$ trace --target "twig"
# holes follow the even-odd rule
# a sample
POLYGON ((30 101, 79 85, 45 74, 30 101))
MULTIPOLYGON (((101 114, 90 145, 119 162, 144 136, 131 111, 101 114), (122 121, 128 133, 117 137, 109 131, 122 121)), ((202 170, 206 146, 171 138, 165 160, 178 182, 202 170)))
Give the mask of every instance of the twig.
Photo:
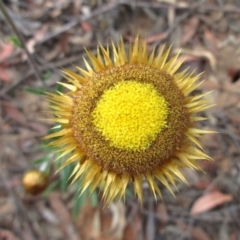
POLYGON ((81 22, 88 20, 94 17, 107 12, 113 9, 119 5, 118 3, 113 3, 115 4, 108 4, 104 5, 101 7, 92 12, 89 16, 84 16, 74 20, 69 23, 66 24, 59 30, 47 35, 43 40, 38 42, 37 45, 39 45, 47 41, 52 38, 57 36, 69 30, 77 25, 81 22))
MULTIPOLYGON (((0 166, 0 181, 4 183, 3 184, 12 200, 13 201, 15 206, 16 220, 16 224, 15 226, 18 234, 21 239, 23 239, 22 223, 23 219, 26 220, 28 225, 32 225, 30 223, 30 221, 28 218, 27 212, 24 206, 20 200, 19 202, 19 199, 13 188, 11 188, 7 182, 7 178, 6 173, 1 169, 3 169, 1 165, 3 160, 1 157, 0 166)), ((32 236, 37 237, 35 233, 32 230, 31 234, 32 236)), ((33 228, 28 228, 31 229, 33 228)))
POLYGON ((240 224, 239 223, 237 216, 232 216, 232 214, 227 219, 222 216, 224 213, 228 213, 238 214, 238 212, 240 208, 240 204, 236 204, 238 205, 233 205, 217 211, 213 212, 205 212, 201 214, 193 216, 191 215, 187 209, 183 210, 185 209, 180 208, 180 211, 177 211, 176 207, 172 205, 167 205, 167 209, 175 213, 166 217, 160 215, 156 213, 151 213, 150 211, 142 209, 142 213, 143 215, 147 215, 151 214, 153 215, 155 219, 166 222, 172 222, 176 223, 179 220, 184 220, 184 222, 188 223, 194 220, 195 221, 204 221, 208 223, 220 223, 224 221, 225 220, 230 223, 235 222, 236 224, 240 224))
POLYGON ((168 8, 170 7, 181 10, 193 10, 210 11, 217 11, 235 13, 240 13, 240 8, 235 6, 234 7, 228 6, 225 5, 224 7, 208 4, 199 3, 193 4, 187 5, 189 4, 167 3, 154 2, 146 1, 135 1, 123 0, 119 0, 118 3, 118 4, 122 4, 129 5, 136 7, 155 8, 155 9, 164 8, 168 8))
MULTIPOLYGON (((90 15, 81 17, 70 22, 62 26, 62 28, 52 33, 47 35, 43 40, 38 42, 37 45, 39 45, 69 30, 77 25, 81 22, 88 20, 99 15, 110 11, 116 8, 120 5, 129 5, 133 7, 145 7, 152 8, 150 7, 165 8, 163 7, 168 8, 171 6, 175 7, 173 6, 175 5, 163 4, 159 4, 144 2, 133 1, 123 0, 118 0, 114 2, 104 5, 92 12, 90 15)), ((168 30, 171 32, 175 27, 174 23, 172 27, 168 30)), ((194 5, 192 9, 196 8, 200 5, 194 5)))
POLYGON ((36 78, 42 82, 43 86, 45 86, 44 82, 41 77, 41 73, 40 73, 34 60, 32 56, 28 50, 25 44, 25 41, 23 37, 18 30, 9 14, 4 5, 2 1, 3 0, 0 0, 0 9, 5 17, 7 22, 9 23, 13 30, 16 35, 20 41, 23 48, 28 58, 29 63, 34 70, 34 75, 35 73, 36 78))
POLYGON ((154 215, 153 216, 154 212, 154 202, 150 200, 149 202, 148 200, 148 209, 149 213, 147 217, 146 230, 146 239, 149 240, 153 240, 154 238, 154 236, 156 231, 155 227, 156 228, 155 224, 154 215))
MULTIPOLYGON (((179 9, 188 9, 193 10, 198 8, 202 4, 196 4, 189 6, 181 7, 181 5, 172 4, 168 4, 151 2, 137 1, 121 0, 117 0, 117 1, 104 5, 92 12, 90 15, 86 16, 80 17, 77 19, 75 19, 68 23, 62 26, 59 30, 49 34, 42 40, 37 43, 37 45, 40 45, 49 40, 67 31, 76 26, 81 22, 86 21, 101 14, 108 12, 116 8, 120 5, 128 5, 134 7, 156 8, 167 8, 171 7, 179 9)), ((188 12, 180 16, 178 20, 170 27, 166 33, 166 35, 169 35, 181 21, 185 19, 190 13, 188 12)), ((240 13, 240 8, 239 11, 240 13)))
MULTIPOLYGON (((80 55, 78 54, 69 58, 61 60, 56 63, 52 63, 49 65, 41 66, 40 69, 42 71, 48 70, 49 69, 60 68, 67 65, 75 62, 80 59, 84 56, 84 54, 80 55)), ((12 85, 7 88, 6 88, 1 91, 0 92, 0 97, 3 97, 10 92, 14 90, 18 86, 29 78, 34 75, 34 71, 32 70, 30 70, 21 78, 13 83, 12 85)))

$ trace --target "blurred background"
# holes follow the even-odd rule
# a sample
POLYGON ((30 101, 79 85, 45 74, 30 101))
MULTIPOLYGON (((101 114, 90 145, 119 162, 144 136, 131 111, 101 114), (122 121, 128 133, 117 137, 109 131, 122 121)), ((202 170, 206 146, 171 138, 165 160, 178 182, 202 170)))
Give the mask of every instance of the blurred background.
MULTIPOLYGON (((174 239, 183 240, 193 239, 200 240, 240 240, 240 234, 240 79, 240 0, 85 0, 1 0, 0 21, 0 240, 170 240, 174 239), (198 91, 202 92, 214 90, 211 94, 211 101, 217 105, 204 113, 208 120, 200 123, 202 128, 215 130, 219 133, 206 135, 202 140, 204 148, 214 161, 210 162, 201 161, 204 172, 195 172, 189 169, 182 169, 189 186, 179 183, 175 198, 162 185, 163 200, 159 199, 155 200, 149 192, 148 186, 143 185, 145 195, 142 208, 129 188, 124 202, 114 202, 104 208, 98 193, 79 195, 77 183, 69 187, 67 181, 72 170, 72 164, 55 175, 59 163, 53 161, 57 155, 41 140, 53 125, 41 120, 47 117, 48 104, 44 97, 44 91, 63 91, 55 82, 64 81, 60 70, 64 68, 74 70, 74 65, 84 67, 82 58, 86 56, 84 49, 86 47, 94 52, 99 40, 104 46, 119 41, 121 35, 126 43, 132 42, 137 33, 148 41, 150 51, 155 46, 172 45, 172 55, 182 48, 180 57, 185 59, 183 65, 191 70, 196 69, 196 73, 204 72, 201 78, 205 80, 198 91), (22 183, 23 175, 32 169, 44 171, 37 178, 42 188, 35 192, 22 183)), ((30 182, 37 179, 30 176, 30 182)))

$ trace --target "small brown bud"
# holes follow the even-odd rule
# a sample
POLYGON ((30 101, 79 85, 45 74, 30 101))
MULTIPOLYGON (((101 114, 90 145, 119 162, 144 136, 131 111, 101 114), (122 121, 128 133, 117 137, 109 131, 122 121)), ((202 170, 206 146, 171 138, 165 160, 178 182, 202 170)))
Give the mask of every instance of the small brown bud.
POLYGON ((29 170, 23 175, 22 182, 24 188, 26 192, 30 194, 35 195, 39 194, 45 190, 48 184, 48 177, 45 173, 38 170, 29 170))

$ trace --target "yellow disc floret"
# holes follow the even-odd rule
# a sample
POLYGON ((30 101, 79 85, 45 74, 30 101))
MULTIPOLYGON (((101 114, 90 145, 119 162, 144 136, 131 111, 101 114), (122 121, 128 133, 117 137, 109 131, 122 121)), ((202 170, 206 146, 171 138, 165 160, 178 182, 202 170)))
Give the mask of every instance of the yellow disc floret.
POLYGON ((92 114, 93 118, 93 122, 98 131, 109 141, 111 145, 121 149, 136 150, 143 150, 150 146, 150 145, 157 135, 166 125, 166 120, 168 113, 167 103, 164 97, 160 95, 152 84, 144 83, 140 83, 131 79, 130 81, 120 81, 112 87, 105 91, 99 100, 92 114))

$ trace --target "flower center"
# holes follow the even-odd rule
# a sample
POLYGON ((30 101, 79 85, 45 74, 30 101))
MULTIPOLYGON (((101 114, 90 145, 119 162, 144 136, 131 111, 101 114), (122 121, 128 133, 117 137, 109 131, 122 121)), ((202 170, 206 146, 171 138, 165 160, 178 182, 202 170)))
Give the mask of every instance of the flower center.
POLYGON ((157 135, 166 125, 166 120, 168 113, 167 103, 164 97, 160 95, 152 84, 145 83, 141 83, 131 80, 129 81, 123 81, 119 82, 104 92, 92 113, 93 118, 93 122, 96 128, 106 140, 110 142, 110 145, 121 149, 130 150, 143 150, 149 147, 150 145, 155 139, 157 135))
POLYGON ((189 114, 185 104, 185 99, 183 94, 176 84, 173 77, 165 72, 151 67, 138 64, 128 64, 106 70, 93 75, 89 81, 81 87, 74 98, 73 109, 70 123, 73 129, 73 137, 77 142, 80 149, 84 149, 87 157, 100 165, 103 169, 114 172, 118 174, 128 173, 132 174, 149 172, 153 171, 155 167, 166 163, 168 159, 172 159, 174 153, 184 144, 185 134, 186 130, 189 125, 189 114), (125 132, 121 132, 123 128, 125 132), (118 116, 122 114, 121 118, 118 116))

